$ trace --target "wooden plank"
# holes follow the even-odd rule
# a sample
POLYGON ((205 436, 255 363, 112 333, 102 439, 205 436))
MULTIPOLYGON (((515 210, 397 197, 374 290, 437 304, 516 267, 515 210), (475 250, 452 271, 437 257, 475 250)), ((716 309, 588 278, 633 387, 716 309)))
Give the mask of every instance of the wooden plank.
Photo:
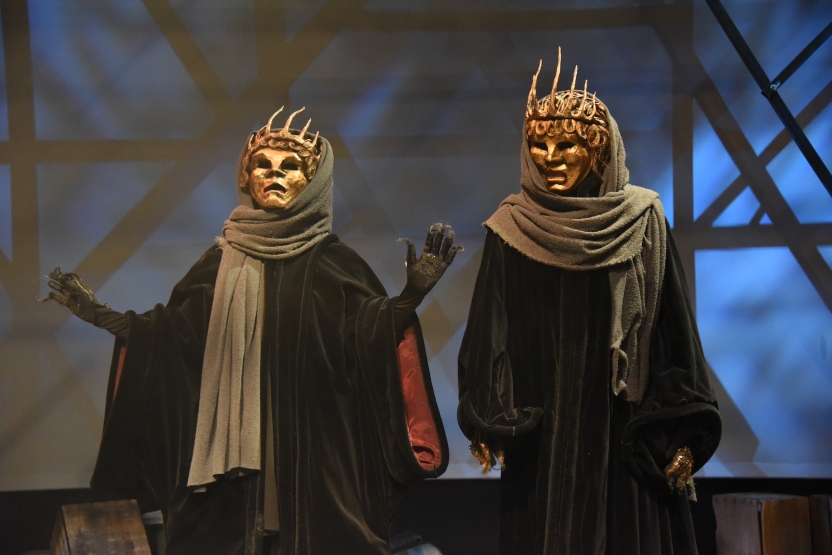
POLYGON ((717 555, 812 555, 812 540, 809 513, 809 501, 807 497, 762 493, 738 493, 715 495, 713 501, 717 524, 717 555))
POLYGON ((71 505, 63 506, 59 515, 50 551, 51 555, 84 555, 93 553, 97 555, 152 555, 149 546, 138 506, 135 500, 118 501, 71 505))
POLYGON ((809 502, 807 497, 770 494, 757 494, 761 508, 761 531, 764 555, 812 555, 811 532, 809 510, 809 502))
POLYGON ((63 511, 61 510, 58 514, 53 530, 50 545, 50 555, 70 555, 69 549, 68 538, 67 540, 63 516, 63 511))
POLYGON ((713 506, 717 522, 716 539, 718 555, 763 555, 759 536, 757 501, 739 494, 721 494, 713 496, 713 506))
POLYGON ((832 495, 813 495, 809 497, 812 543, 813 555, 832 555, 832 495))

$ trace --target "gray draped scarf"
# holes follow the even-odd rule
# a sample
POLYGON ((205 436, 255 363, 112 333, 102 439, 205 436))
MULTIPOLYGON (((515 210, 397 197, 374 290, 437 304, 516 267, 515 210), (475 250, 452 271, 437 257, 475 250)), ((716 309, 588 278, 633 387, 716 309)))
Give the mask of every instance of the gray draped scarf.
POLYGON ((223 251, 216 282, 204 356, 195 442, 187 486, 202 486, 225 474, 232 475, 261 468, 260 362, 264 305, 264 259, 281 259, 293 257, 313 247, 332 231, 332 181, 333 159, 329 143, 321 137, 321 157, 317 172, 305 189, 284 209, 267 211, 255 208, 247 189, 239 189, 240 206, 233 210, 223 229, 223 237, 216 240, 223 251))
POLYGON ((628 184, 629 173, 626 167, 623 143, 615 120, 610 115, 611 158, 604 172, 599 196, 590 198, 562 196, 549 191, 532 160, 526 140, 521 144, 521 193, 508 196, 496 211, 484 224, 509 245, 535 261, 563 269, 581 271, 608 268, 611 293, 611 331, 612 387, 614 393, 634 402, 641 401, 649 378, 650 340, 657 316, 666 258, 666 234, 664 212, 657 193, 628 184))

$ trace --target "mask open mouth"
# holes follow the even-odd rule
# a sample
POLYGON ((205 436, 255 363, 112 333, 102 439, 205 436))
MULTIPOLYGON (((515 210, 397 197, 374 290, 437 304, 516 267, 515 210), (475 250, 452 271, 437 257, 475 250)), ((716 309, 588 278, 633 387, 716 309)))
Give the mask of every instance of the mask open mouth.
POLYGON ((272 191, 285 194, 288 190, 283 186, 279 184, 275 183, 266 187, 263 191, 267 193, 272 191))

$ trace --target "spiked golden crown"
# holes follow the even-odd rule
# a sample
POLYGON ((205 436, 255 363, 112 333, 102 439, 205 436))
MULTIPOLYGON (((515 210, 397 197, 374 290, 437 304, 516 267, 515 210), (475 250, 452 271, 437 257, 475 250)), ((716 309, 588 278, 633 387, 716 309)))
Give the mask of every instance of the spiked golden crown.
POLYGON ((569 119, 607 127, 606 114, 606 107, 597 98, 594 93, 587 93, 588 81, 585 81, 583 92, 575 90, 578 67, 575 66, 570 90, 556 91, 561 69, 561 51, 559 47, 558 52, 558 65, 550 95, 540 100, 537 99, 537 80, 542 67, 542 59, 537 71, 533 77, 526 110, 525 123, 536 120, 569 119))
POLYGON ((290 126, 295 116, 306 108, 301 108, 290 115, 281 130, 273 130, 271 126, 276 116, 281 113, 284 107, 282 107, 271 116, 265 126, 250 135, 245 147, 245 151, 240 170, 239 183, 241 187, 247 184, 250 171, 249 166, 252 154, 258 150, 264 148, 291 150, 296 151, 306 164, 305 175, 310 180, 315 175, 319 161, 320 153, 320 148, 318 144, 319 135, 317 132, 312 140, 306 139, 306 133, 311 123, 311 118, 301 131, 296 134, 292 133, 290 126))

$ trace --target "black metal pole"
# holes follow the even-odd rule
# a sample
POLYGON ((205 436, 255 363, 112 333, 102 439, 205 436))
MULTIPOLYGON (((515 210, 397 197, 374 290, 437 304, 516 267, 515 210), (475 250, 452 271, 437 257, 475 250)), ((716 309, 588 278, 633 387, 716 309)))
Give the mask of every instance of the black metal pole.
POLYGON ((719 0, 706 0, 706 2, 744 63, 762 91, 768 89, 770 81, 765 72, 731 18, 719 0))
POLYGON ((832 175, 802 129, 799 125, 779 94, 775 92, 767 98, 783 124, 815 173, 830 195, 832 195, 832 175))
POLYGON ((787 65, 775 78, 770 85, 770 90, 775 91, 786 82, 787 79, 816 51, 832 34, 832 22, 830 22, 795 58, 792 62, 787 65))
MULTIPOLYGON (((719 0, 705 0, 708 5, 742 60, 759 86, 762 94, 769 100, 775 112, 817 176, 830 195, 832 195, 832 175, 778 93, 775 86, 774 90, 765 72, 731 18, 719 0)), ((810 45, 822 38, 826 28, 810 45)))

